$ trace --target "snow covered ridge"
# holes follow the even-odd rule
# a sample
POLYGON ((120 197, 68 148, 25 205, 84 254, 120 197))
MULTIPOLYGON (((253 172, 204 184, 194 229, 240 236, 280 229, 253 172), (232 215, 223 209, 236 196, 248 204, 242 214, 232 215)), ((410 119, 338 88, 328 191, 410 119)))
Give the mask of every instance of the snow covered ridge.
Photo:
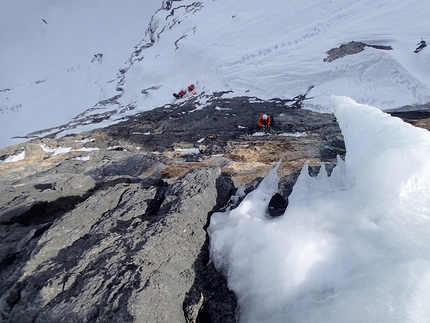
POLYGON ((259 187, 248 195, 236 209, 213 215, 209 226, 211 259, 217 267, 227 273, 229 285, 238 297, 240 322, 387 322, 427 322, 430 314, 428 305, 430 294, 430 133, 424 129, 416 128, 369 106, 358 104, 347 97, 333 97, 335 113, 345 139, 347 150, 344 162, 341 157, 329 178, 323 166, 317 178, 311 178, 305 165, 289 198, 289 204, 283 216, 269 220, 266 212, 270 198, 278 189, 277 167, 262 181, 259 187))
MULTIPOLYGON (((0 147, 23 141, 22 139, 10 141, 11 137, 22 136, 32 132, 65 124, 84 111, 118 95, 116 87, 121 75, 117 72, 126 66, 127 59, 133 51, 134 46, 143 38, 151 17, 161 5, 161 1, 144 2, 137 0, 111 1, 107 3, 79 0, 72 2, 55 2, 44 0, 38 1, 24 0, 19 3, 4 2, 0 4, 0 21, 2 50, 0 54, 0 100, 1 126, 0 147)), ((109 111, 114 109, 104 106, 105 110, 109 111)))
POLYGON ((266 100, 273 98, 292 98, 302 93, 311 85, 315 86, 311 93, 312 99, 305 102, 305 108, 332 113, 330 99, 331 94, 348 96, 359 102, 386 110, 408 105, 419 105, 430 102, 429 49, 421 44, 430 36, 426 22, 430 9, 422 0, 402 1, 398 0, 309 2, 273 0, 262 6, 259 0, 247 1, 245 11, 242 0, 221 0, 142 2, 137 0, 113 1, 104 4, 79 0, 69 3, 52 3, 46 0, 35 3, 25 0, 18 3, 1 3, 0 10, 2 29, 1 42, 6 44, 0 58, 1 65, 0 102, 2 136, 0 146, 10 145, 10 137, 22 136, 31 133, 37 136, 40 129, 69 130, 78 127, 83 131, 112 124, 137 113, 175 102, 171 94, 192 83, 199 85, 198 93, 210 94, 228 90, 233 97, 246 95, 266 100), (361 52, 324 63, 328 51, 352 43, 367 44, 361 52), (21 5, 33 10, 22 10, 21 5))

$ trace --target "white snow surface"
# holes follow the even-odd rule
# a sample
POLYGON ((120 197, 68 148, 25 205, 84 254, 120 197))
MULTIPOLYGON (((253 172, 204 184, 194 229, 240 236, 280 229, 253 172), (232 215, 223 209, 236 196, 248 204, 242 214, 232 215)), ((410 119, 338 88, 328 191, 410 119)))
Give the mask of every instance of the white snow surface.
POLYGON ((0 161, 0 163, 6 163, 15 162, 19 161, 24 160, 26 155, 25 150, 23 150, 23 151, 15 155, 12 155, 8 157, 2 161, 0 161))
POLYGON ((305 164, 289 198, 289 204, 283 216, 271 219, 266 214, 270 198, 278 189, 277 165, 253 192, 248 194, 237 208, 212 215, 209 229, 211 258, 217 268, 225 271, 230 287, 238 297, 240 322, 304 322, 328 322, 332 323, 365 322, 428 322, 430 315, 430 193, 430 132, 414 127, 375 108, 357 103, 346 97, 333 97, 336 116, 344 136, 347 150, 345 162, 341 158, 329 178, 323 166, 317 178, 310 177, 305 164))
MULTIPOLYGON (((172 7, 167 10, 167 4, 157 0, 140 1, 136 0, 79 0, 64 2, 49 0, 23 0, 0 2, 0 114, 0 147, 19 141, 10 141, 10 137, 26 135, 31 132, 68 123, 78 116, 109 112, 113 115, 104 122, 66 131, 62 133, 78 132, 115 123, 123 117, 174 102, 172 94, 192 83, 196 85, 197 95, 208 94, 218 91, 233 91, 224 97, 241 95, 254 96, 262 99, 289 98, 304 93, 309 86, 315 86, 309 94, 313 99, 305 101, 305 108, 331 113, 330 95, 348 96, 360 103, 373 105, 383 110, 430 102, 430 47, 414 54, 417 43, 430 37, 429 19, 430 7, 425 0, 341 0, 304 2, 297 0, 240 1, 232 0, 170 1, 172 7), (351 41, 360 41, 372 45, 392 46, 390 51, 367 48, 362 52, 330 62, 323 62, 327 51, 351 41), (118 94, 122 95, 116 104, 96 105, 100 100, 106 100, 118 94), (119 68, 125 68, 123 92, 115 91, 120 78, 119 68)), ((201 96, 202 106, 209 99, 205 96, 201 96)))
POLYGON ((108 1, 96 0, 57 1, 51 0, 29 0, 11 1, 7 0, 0 3, 0 148, 23 140, 9 140, 15 136, 22 136, 31 132, 62 125, 102 100, 108 99, 119 93, 115 89, 118 82, 118 70, 127 66, 129 58, 135 47, 144 36, 149 24, 150 18, 161 5, 161 0, 112 0, 108 1))

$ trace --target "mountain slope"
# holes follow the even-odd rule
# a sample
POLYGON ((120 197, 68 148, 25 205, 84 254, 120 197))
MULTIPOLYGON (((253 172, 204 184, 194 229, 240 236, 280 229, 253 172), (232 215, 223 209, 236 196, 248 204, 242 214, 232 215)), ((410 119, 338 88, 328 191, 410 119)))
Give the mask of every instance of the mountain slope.
MULTIPOLYGON (((407 105, 419 105, 429 102, 429 56, 427 47, 415 54, 417 43, 429 36, 427 20, 430 9, 423 1, 416 0, 409 2, 380 0, 376 1, 359 0, 304 3, 297 0, 288 2, 273 0, 263 3, 255 0, 247 1, 246 5, 239 1, 187 1, 165 1, 157 12, 148 8, 154 14, 146 31, 130 28, 122 31, 125 36, 140 35, 134 50, 130 50, 115 40, 107 53, 95 48, 86 54, 86 63, 72 62, 71 57, 65 54, 66 62, 58 69, 29 78, 23 77, 25 71, 15 74, 13 81, 8 77, 3 80, 0 95, 4 118, 3 139, 69 123, 70 117, 77 116, 68 128, 85 125, 74 132, 107 125, 134 114, 171 103, 174 98, 171 94, 192 83, 196 85, 197 92, 210 94, 217 91, 232 91, 231 96, 251 95, 265 100, 276 97, 290 98, 304 93, 309 86, 315 86, 311 93, 313 99, 306 102, 305 107, 318 111, 331 112, 330 95, 347 95, 361 103, 370 104, 382 109, 392 109, 407 105), (360 42, 377 47, 365 47, 363 51, 329 62, 324 62, 327 51, 352 41, 360 42), (113 60, 108 63, 111 55, 122 57, 126 65, 118 64, 113 60), (379 46, 391 47, 393 50, 381 50, 379 46), (117 77, 113 69, 122 71, 117 77), (68 77, 77 73, 81 76, 74 78, 68 77), (101 64, 100 60, 100 53, 104 53, 101 64)), ((89 25, 72 24, 70 28, 83 33, 89 25)), ((101 32, 96 36, 106 42, 112 37, 110 32, 101 32)), ((44 29, 53 27, 43 22, 42 18, 38 21, 44 29)), ((117 7, 105 7, 110 16, 117 7)), ((14 46, 14 40, 6 39, 9 46, 14 46)), ((51 5, 50 10, 55 12, 58 8, 51 5)), ((41 44, 33 44, 39 52, 41 44)), ((129 8, 137 5, 130 0, 129 8)))
POLYGON ((329 169, 336 160, 336 152, 324 147, 335 143, 343 154, 341 135, 332 115, 291 108, 283 101, 266 102, 246 97, 231 99, 214 98, 206 109, 199 109, 199 100, 191 100, 175 106, 147 111, 126 122, 90 132, 67 136, 57 140, 50 138, 37 139, 0 150, 3 162, 0 166, 0 234, 1 238, 0 279, 0 318, 5 321, 36 322, 59 322, 67 312, 69 322, 141 321, 162 322, 235 322, 236 298, 228 289, 225 277, 209 263, 208 237, 205 231, 210 215, 229 204, 235 186, 246 185, 250 191, 272 167, 271 163, 283 158, 284 162, 280 171, 284 176, 282 194, 287 197, 304 161, 318 168, 321 161, 326 161, 329 169), (254 116, 264 107, 277 118, 276 134, 251 136, 255 129, 254 116))

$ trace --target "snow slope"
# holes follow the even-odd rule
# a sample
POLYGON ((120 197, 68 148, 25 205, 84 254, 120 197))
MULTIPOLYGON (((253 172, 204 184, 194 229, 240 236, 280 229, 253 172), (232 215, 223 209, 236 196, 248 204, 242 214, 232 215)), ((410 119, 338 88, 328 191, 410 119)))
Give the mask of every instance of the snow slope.
POLYGON ((0 1, 0 143, 0 148, 13 143, 9 139, 14 136, 21 136, 31 132, 64 124, 99 101, 108 99, 117 94, 118 70, 125 67, 134 46, 143 38, 151 17, 156 10, 161 7, 161 0, 140 1, 136 0, 113 1, 91 0, 59 1, 49 0, 24 0, 20 1, 0 1))
POLYGON ((288 206, 283 216, 271 219, 266 214, 270 198, 278 189, 277 167, 263 180, 257 189, 247 195, 236 209, 212 215, 209 229, 211 258, 217 268, 227 272, 229 284, 238 297, 240 322, 271 322, 328 322, 332 323, 367 322, 428 322, 430 315, 430 235, 430 133, 424 129, 416 128, 373 107, 358 104, 349 98, 334 97, 335 114, 344 136, 347 150, 345 162, 341 158, 329 178, 323 166, 317 178, 310 178, 306 164, 293 189, 288 206))
POLYGON ((306 107, 319 111, 331 111, 330 95, 346 95, 361 103, 371 104, 381 109, 397 108, 409 104, 422 104, 430 101, 430 52, 428 48, 418 53, 413 53, 421 38, 428 39, 430 6, 423 0, 402 1, 398 0, 342 0, 303 2, 298 0, 240 1, 236 0, 168 1, 140 1, 134 0, 105 2, 98 0, 59 3, 51 0, 35 1, 27 0, 18 2, 5 1, 0 4, 1 41, 0 64, 0 108, 2 112, 0 146, 7 145, 10 137, 64 124, 79 115, 78 119, 98 113, 109 113, 110 118, 97 126, 104 126, 126 116, 173 102, 172 94, 192 83, 196 83, 198 92, 233 91, 229 95, 248 95, 266 99, 275 97, 290 98, 304 93, 310 85, 316 85, 310 94, 314 98, 306 102, 306 107), (327 51, 351 41, 360 41, 368 44, 391 46, 394 50, 384 51, 368 47, 363 52, 328 63, 323 61, 327 51), (93 110, 99 100, 105 100, 122 93, 121 99, 93 110), (115 91, 118 82, 124 92, 115 91), (126 71, 124 75, 118 74, 120 68, 126 71), (151 15, 150 29, 146 32, 151 15), (102 59, 94 55, 103 54, 102 59))
POLYGON ((207 92, 232 90, 234 95, 251 95, 266 99, 276 97, 289 98, 302 93, 312 84, 316 87, 311 93, 315 98, 307 103, 311 106, 324 110, 329 109, 329 96, 341 94, 352 97, 359 102, 375 105, 382 109, 393 108, 408 104, 424 103, 429 101, 429 54, 425 51, 413 54, 417 43, 429 34, 429 25, 426 18, 430 12, 429 6, 422 0, 408 2, 398 1, 324 1, 312 2, 272 0, 264 3, 254 0, 243 3, 242 1, 203 1, 199 6, 193 6, 191 1, 183 1, 173 15, 160 11, 153 19, 151 27, 157 39, 155 45, 141 53, 144 59, 132 66, 126 75, 122 104, 135 104, 141 109, 149 109, 152 105, 165 103, 171 97, 171 93, 192 82, 199 82, 201 90, 207 92), (373 44, 392 46, 392 52, 368 48, 364 52, 329 63, 323 61, 327 50, 353 40, 373 44), (159 90, 143 97, 139 90, 154 85, 162 86, 159 90))

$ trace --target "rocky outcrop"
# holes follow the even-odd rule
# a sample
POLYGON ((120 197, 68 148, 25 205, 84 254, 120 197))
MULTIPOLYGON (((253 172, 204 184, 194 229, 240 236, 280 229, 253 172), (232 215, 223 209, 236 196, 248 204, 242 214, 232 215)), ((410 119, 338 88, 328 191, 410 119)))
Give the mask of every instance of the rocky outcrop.
POLYGON ((426 47, 427 47, 426 41, 422 39, 417 45, 417 47, 414 51, 414 53, 418 53, 424 49, 426 47))
POLYGON ((334 48, 326 52, 327 56, 323 61, 326 62, 331 62, 337 59, 339 59, 345 56, 350 55, 357 54, 364 50, 367 47, 369 47, 381 50, 390 50, 394 49, 390 46, 382 45, 371 45, 361 42, 352 41, 348 43, 340 45, 338 48, 334 48))
MULTIPOLYGON (((8 322, 235 322, 236 300, 228 288, 226 279, 209 263, 207 227, 210 215, 229 204, 229 199, 239 185, 245 186, 245 192, 251 192, 272 167, 272 163, 283 159, 278 174, 281 178, 279 191, 268 212, 276 217, 287 206, 289 195, 302 166, 307 163, 312 174, 323 164, 330 173, 337 156, 345 153, 342 137, 333 115, 316 113, 296 108, 295 101, 276 99, 265 101, 246 97, 225 99, 219 94, 186 100, 137 115, 130 120, 107 128, 56 139, 47 137, 0 150, 0 179, 0 318, 8 322), (256 135, 256 119, 262 111, 275 118, 275 126, 270 133, 256 135), (24 159, 12 162, 13 156, 26 154, 24 159)), ((421 126, 428 125, 428 114, 396 111, 392 113, 421 126)))
POLYGON ((113 152, 93 161, 83 169, 76 161, 66 160, 41 173, 29 174, 24 168, 19 179, 14 177, 8 185, 2 186, 1 230, 2 234, 1 285, 1 316, 3 321, 18 322, 59 322, 67 318, 67 322, 175 322, 196 321, 203 303, 213 300, 224 305, 218 309, 213 307, 205 312, 215 322, 226 322, 225 317, 229 315, 234 318, 235 305, 233 297, 224 284, 220 289, 219 282, 222 277, 211 268, 204 274, 209 261, 205 228, 210 214, 226 204, 233 188, 232 182, 221 174, 220 167, 195 169, 167 185, 158 174, 145 178, 139 176, 155 161, 143 155, 121 153, 118 159, 113 152), (221 298, 213 298, 212 283, 219 288, 221 298))

